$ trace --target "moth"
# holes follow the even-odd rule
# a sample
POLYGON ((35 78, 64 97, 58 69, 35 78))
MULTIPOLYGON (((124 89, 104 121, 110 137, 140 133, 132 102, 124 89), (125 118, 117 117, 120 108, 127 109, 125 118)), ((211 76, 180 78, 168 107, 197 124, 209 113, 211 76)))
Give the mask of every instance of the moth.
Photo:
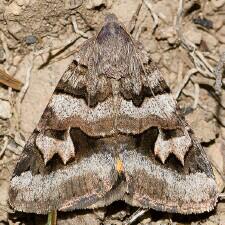
POLYGON ((36 128, 29 139, 16 166, 10 182, 9 202, 15 210, 31 213, 44 214, 54 210, 61 211, 69 211, 77 209, 90 209, 106 206, 117 200, 122 200, 133 206, 183 214, 200 213, 211 210, 215 207, 218 197, 218 191, 211 166, 203 149, 195 138, 191 129, 180 113, 175 100, 161 73, 141 44, 133 39, 114 14, 106 15, 104 24, 98 33, 80 46, 74 57, 73 61, 60 80, 36 128))

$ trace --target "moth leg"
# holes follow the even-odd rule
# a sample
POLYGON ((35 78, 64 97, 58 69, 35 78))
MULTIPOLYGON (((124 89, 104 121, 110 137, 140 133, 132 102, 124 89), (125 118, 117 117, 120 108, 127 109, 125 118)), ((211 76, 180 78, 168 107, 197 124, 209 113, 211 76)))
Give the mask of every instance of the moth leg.
POLYGON ((148 209, 144 209, 140 208, 132 214, 125 222, 124 225, 130 225, 132 224, 141 217, 148 211, 150 210, 148 209))
POLYGON ((39 133, 36 138, 36 145, 43 155, 45 164, 54 156, 54 154, 58 153, 62 160, 65 165, 71 158, 75 157, 75 151, 73 143, 70 134, 70 129, 67 129, 59 138, 59 135, 60 131, 48 130, 39 133))
POLYGON ((54 210, 48 213, 48 220, 46 225, 56 225, 57 223, 57 212, 58 211, 54 210))
POLYGON ((155 155, 157 155, 160 159, 163 164, 164 164, 169 155, 172 153, 176 156, 179 161, 184 165, 184 158, 186 154, 190 148, 192 144, 192 142, 191 138, 186 130, 182 131, 176 130, 166 130, 159 129, 159 133, 155 144, 154 151, 155 155))

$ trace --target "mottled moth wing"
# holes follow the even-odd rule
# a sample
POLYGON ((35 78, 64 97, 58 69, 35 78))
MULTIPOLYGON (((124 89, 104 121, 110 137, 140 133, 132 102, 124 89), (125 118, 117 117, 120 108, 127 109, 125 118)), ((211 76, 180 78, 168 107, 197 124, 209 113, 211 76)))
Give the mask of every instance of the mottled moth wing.
POLYGON ((171 93, 160 72, 141 45, 130 36, 114 15, 108 15, 103 26, 97 35, 84 43, 75 56, 74 60, 59 82, 48 105, 45 110, 37 127, 28 141, 14 172, 11 182, 9 196, 10 204, 17 210, 26 212, 45 213, 55 209, 64 211, 76 209, 101 207, 109 204, 117 200, 124 200, 130 205, 159 210, 186 214, 203 212, 213 209, 217 201, 218 194, 212 169, 204 151, 195 139, 189 126, 181 116, 171 93))
MULTIPOLYGON (((54 209, 62 209, 71 210, 75 208, 87 208, 100 199, 103 199, 107 193, 111 191, 117 180, 118 175, 115 170, 115 159, 108 153, 103 150, 107 147, 102 140, 98 141, 96 137, 87 136, 82 130, 88 133, 100 135, 94 132, 101 131, 101 127, 97 127, 102 125, 94 115, 101 110, 90 109, 91 114, 88 116, 83 114, 88 113, 88 97, 86 88, 85 77, 87 72, 87 68, 79 68, 77 63, 73 62, 60 80, 36 128, 26 144, 14 171, 13 177, 11 181, 9 196, 10 203, 17 211, 32 212, 45 214, 54 209), (95 129, 87 124, 92 124, 98 128, 95 129)), ((91 95, 92 104, 96 106, 96 102, 105 99, 106 91, 101 94, 97 93, 98 97, 94 98, 91 95)))

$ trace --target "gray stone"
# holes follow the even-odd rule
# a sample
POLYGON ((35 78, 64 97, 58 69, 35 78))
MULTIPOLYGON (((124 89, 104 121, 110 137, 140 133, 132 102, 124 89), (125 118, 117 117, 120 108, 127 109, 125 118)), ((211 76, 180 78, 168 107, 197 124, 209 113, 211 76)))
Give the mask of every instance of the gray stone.
POLYGON ((33 35, 29 35, 25 37, 25 40, 26 44, 31 45, 31 44, 35 44, 37 41, 37 37, 33 35))
POLYGON ((9 102, 7 101, 0 100, 0 118, 3 119, 9 119, 11 116, 11 108, 9 102))
POLYGON ((0 48, 0 63, 3 63, 4 62, 6 58, 4 49, 2 48, 0 48))

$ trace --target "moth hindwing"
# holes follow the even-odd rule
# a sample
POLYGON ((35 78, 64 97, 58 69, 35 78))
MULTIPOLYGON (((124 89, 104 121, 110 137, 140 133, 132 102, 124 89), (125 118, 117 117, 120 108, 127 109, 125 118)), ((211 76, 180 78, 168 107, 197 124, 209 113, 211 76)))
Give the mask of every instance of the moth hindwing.
POLYGON ((180 115, 172 95, 159 70, 140 44, 131 37, 114 15, 108 15, 101 29, 96 36, 86 41, 78 50, 73 61, 59 82, 37 126, 25 146, 10 183, 9 200, 14 210, 44 214, 54 210, 65 211, 78 209, 102 207, 108 205, 117 200, 122 200, 133 206, 186 214, 208 211, 213 209, 217 201, 218 192, 211 166, 203 149, 193 136, 191 129, 180 115))

